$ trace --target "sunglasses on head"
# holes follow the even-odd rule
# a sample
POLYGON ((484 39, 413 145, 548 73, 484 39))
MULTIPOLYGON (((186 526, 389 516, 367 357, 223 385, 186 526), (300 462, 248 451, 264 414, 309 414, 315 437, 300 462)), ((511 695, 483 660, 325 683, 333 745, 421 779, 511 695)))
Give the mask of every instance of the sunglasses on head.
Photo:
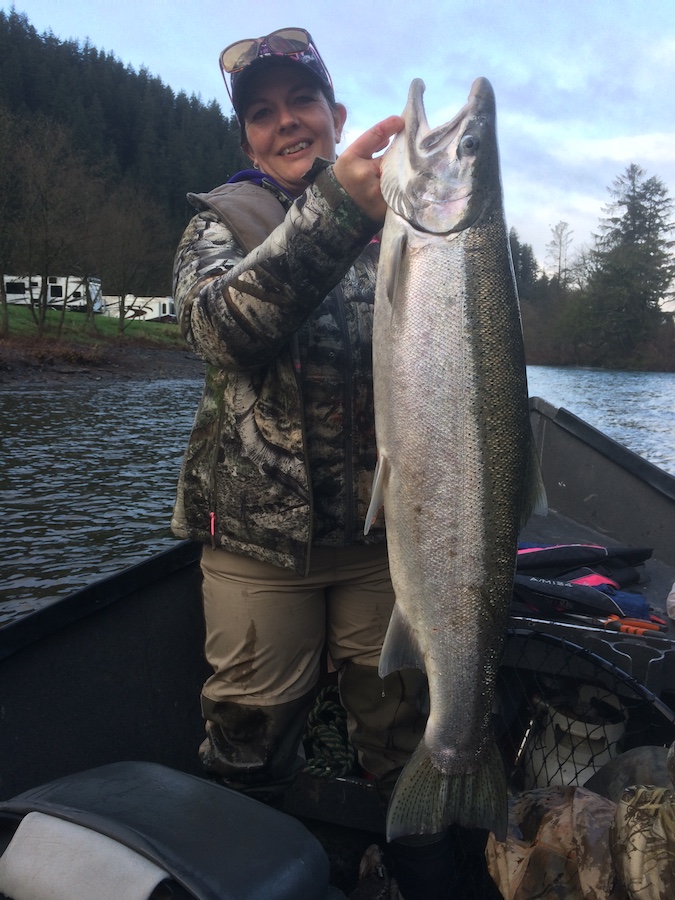
POLYGON ((233 97, 239 77, 244 70, 258 59, 266 57, 288 57, 306 65, 324 84, 332 90, 332 79, 316 48, 308 31, 301 28, 282 28, 260 38, 239 40, 227 46, 220 54, 220 66, 230 99, 236 108, 233 97), (227 83, 229 74, 231 86, 227 83))

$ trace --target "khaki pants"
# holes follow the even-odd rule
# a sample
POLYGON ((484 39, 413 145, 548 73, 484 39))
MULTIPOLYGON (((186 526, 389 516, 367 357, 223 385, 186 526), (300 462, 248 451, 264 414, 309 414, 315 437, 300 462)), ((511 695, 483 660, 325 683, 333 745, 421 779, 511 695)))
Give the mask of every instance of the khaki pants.
MULTIPOLYGON (((255 708, 270 721, 281 715, 282 721, 274 726, 279 733, 295 728, 283 719, 307 713, 303 699, 311 696, 319 677, 321 655, 325 644, 340 675, 341 699, 348 713, 349 729, 364 766, 380 779, 403 766, 424 731, 425 719, 420 711, 425 698, 425 679, 421 673, 411 670, 379 679, 376 668, 394 600, 385 546, 358 545, 349 547, 313 548, 310 575, 305 578, 290 571, 218 549, 204 548, 202 558, 204 608, 206 623, 206 656, 214 671, 203 687, 203 705, 211 747, 202 749, 205 764, 227 776, 228 756, 242 756, 243 751, 232 748, 230 721, 243 733, 237 708, 255 708)), ((246 755, 255 739, 249 728, 246 755)), ((275 751, 267 748, 257 755, 268 756, 275 751)))

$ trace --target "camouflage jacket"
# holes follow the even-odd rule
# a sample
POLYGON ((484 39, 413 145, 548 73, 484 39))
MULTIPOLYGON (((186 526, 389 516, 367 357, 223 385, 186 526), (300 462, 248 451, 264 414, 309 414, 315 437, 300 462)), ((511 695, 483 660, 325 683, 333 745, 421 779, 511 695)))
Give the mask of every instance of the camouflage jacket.
MULTIPOLYGON (((189 223, 178 248, 174 268, 174 294, 181 328, 192 348, 207 364, 205 385, 182 466, 172 524, 173 533, 305 573, 311 544, 336 545, 364 542, 363 529, 376 457, 372 400, 372 311, 379 244, 372 240, 378 227, 347 196, 328 167, 320 168, 308 190, 292 204, 271 185, 225 185, 206 195, 190 195, 200 212, 189 223), (251 236, 256 230, 268 235, 258 246, 251 236), (256 248, 246 254, 246 243, 256 248)), ((382 527, 368 536, 368 541, 383 541, 382 527)))

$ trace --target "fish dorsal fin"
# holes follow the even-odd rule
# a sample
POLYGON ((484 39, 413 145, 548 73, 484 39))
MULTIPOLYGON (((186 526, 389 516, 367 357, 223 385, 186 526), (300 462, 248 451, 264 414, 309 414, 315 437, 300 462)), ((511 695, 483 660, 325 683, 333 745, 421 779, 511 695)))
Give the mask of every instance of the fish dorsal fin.
POLYGON ((378 671, 382 678, 395 671, 406 668, 417 668, 426 673, 423 656, 413 630, 403 615, 398 604, 395 604, 383 644, 378 671))

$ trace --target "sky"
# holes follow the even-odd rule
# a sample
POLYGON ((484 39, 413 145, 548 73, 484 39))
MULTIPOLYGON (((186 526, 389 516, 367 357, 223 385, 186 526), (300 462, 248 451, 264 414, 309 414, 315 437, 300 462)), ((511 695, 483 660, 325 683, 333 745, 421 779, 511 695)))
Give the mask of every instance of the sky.
MULTIPOLYGON (((50 31, 59 39, 86 42, 111 54, 137 71, 144 67, 176 93, 196 94, 206 103, 216 100, 227 115, 232 112, 218 66, 219 51, 236 39, 260 36, 283 26, 301 26, 310 31, 334 81, 337 99, 347 105, 348 117, 342 148, 372 125, 391 114, 403 112, 411 79, 424 79, 427 118, 432 128, 451 119, 464 103, 476 76, 490 79, 497 98, 498 130, 507 224, 517 230, 521 242, 531 244, 539 263, 550 268, 551 228, 564 221, 571 228, 571 254, 591 245, 610 198, 608 189, 632 162, 663 181, 671 197, 675 197, 675 1, 663 0, 399 0, 130 0, 18 0, 13 5, 41 34, 50 31)), ((8 12, 13 4, 0 2, 0 8, 8 12)))

